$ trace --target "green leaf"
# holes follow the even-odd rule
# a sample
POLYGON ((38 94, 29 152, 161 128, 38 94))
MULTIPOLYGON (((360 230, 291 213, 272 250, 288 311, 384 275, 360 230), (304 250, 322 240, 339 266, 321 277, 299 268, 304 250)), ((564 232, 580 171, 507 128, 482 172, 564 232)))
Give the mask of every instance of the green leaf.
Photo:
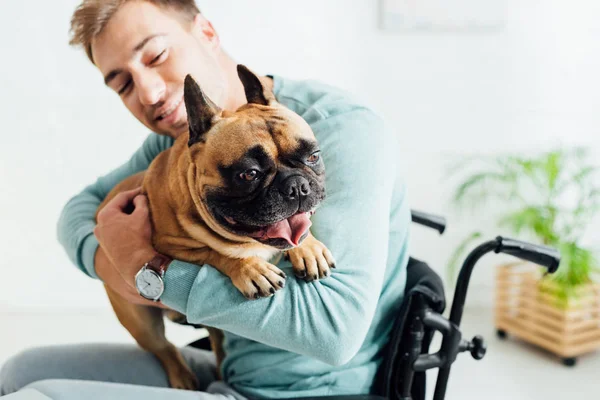
POLYGON ((461 183, 455 192, 453 199, 455 205, 460 206, 468 203, 472 206, 485 201, 495 196, 504 198, 508 195, 502 195, 502 191, 492 189, 493 184, 499 186, 503 185, 510 184, 513 178, 509 176, 493 172, 482 172, 473 175, 461 183))
POLYGON ((555 151, 548 153, 544 164, 546 175, 548 178, 548 182, 550 190, 552 191, 555 189, 560 170, 561 170, 563 155, 560 151, 555 151))
POLYGON ((530 206, 507 214, 498 221, 499 225, 510 228, 514 233, 519 234, 524 231, 532 233, 537 237, 545 244, 549 244, 554 243, 557 239, 557 235, 554 231, 554 214, 552 208, 541 206, 530 206))

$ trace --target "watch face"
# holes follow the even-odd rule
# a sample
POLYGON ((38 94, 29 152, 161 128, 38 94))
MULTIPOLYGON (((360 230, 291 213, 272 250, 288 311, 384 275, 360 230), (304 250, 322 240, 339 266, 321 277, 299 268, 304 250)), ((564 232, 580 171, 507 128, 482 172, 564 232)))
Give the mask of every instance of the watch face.
POLYGON ((155 300, 159 298, 162 293, 164 288, 162 279, 157 273, 149 269, 143 269, 136 277, 136 286, 140 294, 144 297, 148 299, 155 300))

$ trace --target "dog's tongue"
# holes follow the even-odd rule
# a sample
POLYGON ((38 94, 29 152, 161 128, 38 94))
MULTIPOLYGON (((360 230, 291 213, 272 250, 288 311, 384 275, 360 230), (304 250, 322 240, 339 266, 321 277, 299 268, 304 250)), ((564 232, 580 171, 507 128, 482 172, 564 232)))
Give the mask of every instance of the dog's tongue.
POLYGON ((265 232, 263 238, 281 238, 287 240, 292 246, 298 246, 301 238, 312 224, 309 218, 310 214, 305 212, 294 215, 285 220, 276 223, 267 227, 265 232))

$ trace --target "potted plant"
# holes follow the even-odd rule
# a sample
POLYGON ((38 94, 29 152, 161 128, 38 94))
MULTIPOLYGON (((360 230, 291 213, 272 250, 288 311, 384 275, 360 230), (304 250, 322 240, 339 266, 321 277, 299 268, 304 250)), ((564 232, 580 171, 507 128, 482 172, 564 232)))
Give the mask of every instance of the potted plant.
MULTIPOLYGON (((576 356, 600 347, 600 286, 597 281, 598 265, 594 250, 582 245, 582 238, 600 208, 600 169, 589 162, 590 154, 585 148, 548 151, 531 158, 508 154, 491 157, 474 157, 460 162, 450 169, 450 175, 460 179, 453 195, 453 203, 460 209, 476 210, 485 205, 492 205, 497 213, 497 224, 515 235, 525 235, 539 243, 557 248, 561 254, 561 265, 555 274, 545 276, 533 265, 518 263, 499 266, 496 276, 495 323, 499 336, 504 337, 508 333, 549 350, 561 357, 566 365, 574 365, 576 356)), ((481 232, 474 232, 460 245, 449 263, 449 273, 453 278, 457 269, 457 262, 471 242, 481 236, 481 232)))

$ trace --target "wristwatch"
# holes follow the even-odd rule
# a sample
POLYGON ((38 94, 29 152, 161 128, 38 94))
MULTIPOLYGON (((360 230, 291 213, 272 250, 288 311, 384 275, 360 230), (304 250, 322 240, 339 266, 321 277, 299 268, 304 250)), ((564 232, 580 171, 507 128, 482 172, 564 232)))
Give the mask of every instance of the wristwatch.
POLYGON ((163 278, 169 264, 173 260, 168 257, 158 254, 157 253, 149 262, 145 263, 138 273, 135 276, 135 285, 139 294, 146 299, 151 300, 156 302, 160 301, 160 297, 164 291, 164 283, 163 278))

